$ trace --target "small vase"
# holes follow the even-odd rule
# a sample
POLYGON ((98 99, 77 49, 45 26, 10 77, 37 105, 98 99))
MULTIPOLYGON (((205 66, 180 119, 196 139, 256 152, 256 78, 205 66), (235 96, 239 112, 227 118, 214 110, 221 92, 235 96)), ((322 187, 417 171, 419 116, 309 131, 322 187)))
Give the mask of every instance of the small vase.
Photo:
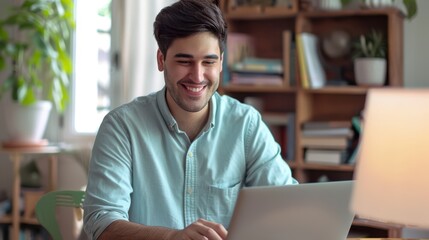
POLYGON ((357 58, 354 62, 354 68, 356 84, 360 86, 382 86, 385 84, 386 76, 386 59, 382 58, 357 58))

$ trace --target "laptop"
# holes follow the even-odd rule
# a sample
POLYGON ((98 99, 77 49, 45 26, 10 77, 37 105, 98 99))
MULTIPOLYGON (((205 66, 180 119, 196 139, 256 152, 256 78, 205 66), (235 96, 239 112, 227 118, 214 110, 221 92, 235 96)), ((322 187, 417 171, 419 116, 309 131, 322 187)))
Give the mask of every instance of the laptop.
POLYGON ((349 205, 354 181, 340 181, 316 183, 305 183, 297 185, 277 186, 250 187, 241 189, 236 204, 228 232, 227 240, 341 240, 346 239, 355 214, 351 212, 349 205))

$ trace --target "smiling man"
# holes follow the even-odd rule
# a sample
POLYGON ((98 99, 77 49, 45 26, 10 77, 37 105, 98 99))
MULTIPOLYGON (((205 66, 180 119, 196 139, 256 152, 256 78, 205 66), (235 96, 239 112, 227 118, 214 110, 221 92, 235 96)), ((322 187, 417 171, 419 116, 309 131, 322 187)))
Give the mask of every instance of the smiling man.
POLYGON ((194 239, 217 240, 226 239, 228 227, 239 190, 245 186, 296 184, 289 167, 281 157, 280 148, 255 109, 227 96, 220 96, 216 91, 219 85, 226 39, 226 23, 218 6, 208 0, 181 0, 161 10, 154 23, 154 34, 159 47, 156 57, 158 69, 164 73, 165 87, 159 92, 138 98, 110 112, 102 122, 94 144, 90 165, 88 185, 84 205, 84 228, 92 239, 194 239))

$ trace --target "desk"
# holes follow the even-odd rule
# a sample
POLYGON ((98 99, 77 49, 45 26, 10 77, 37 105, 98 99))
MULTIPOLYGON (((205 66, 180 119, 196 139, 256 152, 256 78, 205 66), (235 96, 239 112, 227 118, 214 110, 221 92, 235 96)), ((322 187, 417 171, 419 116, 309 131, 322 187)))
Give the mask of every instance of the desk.
POLYGON ((52 146, 43 146, 45 147, 23 148, 0 148, 0 152, 8 155, 13 164, 13 180, 11 201, 12 205, 12 213, 10 217, 5 217, 4 219, 0 219, 0 223, 11 223, 12 227, 11 238, 13 240, 18 240, 20 232, 19 231, 21 222, 32 223, 37 223, 37 221, 32 221, 28 219, 21 219, 19 203, 20 199, 21 183, 20 174, 21 162, 24 156, 42 155, 46 155, 49 162, 49 190, 54 190, 57 186, 57 160, 58 162, 57 156, 61 151, 60 147, 52 146))

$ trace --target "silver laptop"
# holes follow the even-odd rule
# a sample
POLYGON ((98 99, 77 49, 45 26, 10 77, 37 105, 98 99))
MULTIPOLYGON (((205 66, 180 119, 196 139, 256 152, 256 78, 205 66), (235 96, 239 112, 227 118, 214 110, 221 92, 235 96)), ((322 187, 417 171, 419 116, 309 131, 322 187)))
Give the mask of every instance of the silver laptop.
POLYGON ((354 181, 335 181, 337 182, 307 183, 297 185, 279 186, 253 187, 241 189, 234 211, 228 231, 228 235, 227 240, 341 240, 346 239, 355 214, 350 211, 349 205, 354 181))

